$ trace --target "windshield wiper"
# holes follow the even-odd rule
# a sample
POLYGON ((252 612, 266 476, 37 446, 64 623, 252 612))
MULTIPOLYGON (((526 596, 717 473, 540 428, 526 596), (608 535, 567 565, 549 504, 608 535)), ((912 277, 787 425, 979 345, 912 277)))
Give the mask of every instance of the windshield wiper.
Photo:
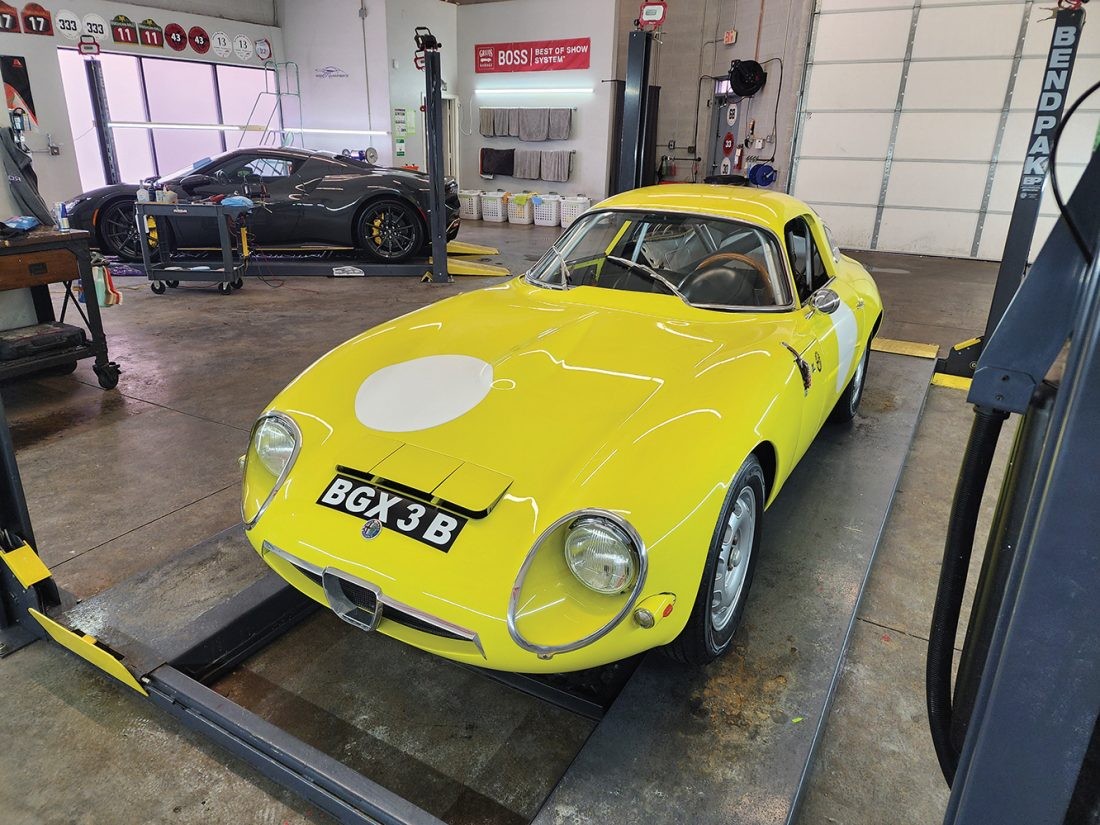
POLYGON ((613 262, 625 267, 633 271, 640 272, 650 277, 664 286, 674 295, 679 298, 686 304, 690 306, 692 305, 685 295, 664 276, 652 268, 644 264, 620 257, 609 255, 605 255, 605 260, 613 262))

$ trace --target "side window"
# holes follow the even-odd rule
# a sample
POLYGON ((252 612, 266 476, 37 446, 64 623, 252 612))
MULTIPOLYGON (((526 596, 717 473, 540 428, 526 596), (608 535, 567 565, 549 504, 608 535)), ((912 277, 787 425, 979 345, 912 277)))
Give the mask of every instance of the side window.
POLYGON ((250 176, 257 176, 268 182, 288 177, 292 174, 291 164, 286 158, 259 157, 247 164, 244 171, 250 176))
POLYGON ((785 229, 785 239, 792 268, 792 274, 800 301, 805 302, 813 292, 825 284, 829 278, 822 256, 807 221, 803 218, 796 218, 788 223, 785 229))

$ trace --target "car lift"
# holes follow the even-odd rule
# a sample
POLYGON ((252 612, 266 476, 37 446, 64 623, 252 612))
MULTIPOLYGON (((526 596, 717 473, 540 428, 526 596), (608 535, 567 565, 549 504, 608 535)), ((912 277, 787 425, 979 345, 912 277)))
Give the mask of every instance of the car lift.
MULTIPOLYGON (((1100 578, 1100 519, 1095 492, 1100 453, 1096 430, 1100 407, 1100 175, 1100 152, 1094 152, 1063 214, 1001 318, 990 318, 993 329, 979 358, 967 401, 975 406, 975 421, 956 491, 930 637, 927 673, 929 714, 934 743, 951 790, 946 825, 1092 825, 1100 820, 1100 604, 1095 590, 1100 578), (1011 413, 1022 415, 985 553, 954 690, 951 686, 952 656, 982 494, 1002 422, 1011 413)), ((1026 253, 1026 239, 1013 242, 1026 253)))
POLYGON ((973 377, 985 342, 991 335, 1019 287, 1028 268, 1029 255, 1039 214, 1051 151, 1051 140, 1062 119, 1085 17, 1082 5, 1089 0, 1058 0, 1052 39, 1044 69, 1044 81, 1031 132, 1028 153, 1025 158, 985 331, 982 336, 956 344, 938 364, 936 372, 967 379, 973 377))

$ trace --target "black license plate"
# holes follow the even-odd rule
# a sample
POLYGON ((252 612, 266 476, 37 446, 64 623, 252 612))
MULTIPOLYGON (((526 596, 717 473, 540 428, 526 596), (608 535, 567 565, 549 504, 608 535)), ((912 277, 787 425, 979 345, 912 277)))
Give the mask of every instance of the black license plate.
POLYGON ((321 505, 364 520, 363 539, 373 539, 383 530, 392 530, 443 552, 449 551, 467 520, 429 505, 408 499, 355 478, 337 474, 316 502, 321 505))

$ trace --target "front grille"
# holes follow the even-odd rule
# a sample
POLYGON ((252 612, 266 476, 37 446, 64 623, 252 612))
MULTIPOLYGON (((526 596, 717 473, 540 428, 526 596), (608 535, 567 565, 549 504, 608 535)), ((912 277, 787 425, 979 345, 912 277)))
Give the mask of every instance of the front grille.
POLYGON ((383 619, 391 621, 421 632, 444 638, 469 642, 469 638, 430 623, 390 605, 384 604, 382 613, 383 619))

